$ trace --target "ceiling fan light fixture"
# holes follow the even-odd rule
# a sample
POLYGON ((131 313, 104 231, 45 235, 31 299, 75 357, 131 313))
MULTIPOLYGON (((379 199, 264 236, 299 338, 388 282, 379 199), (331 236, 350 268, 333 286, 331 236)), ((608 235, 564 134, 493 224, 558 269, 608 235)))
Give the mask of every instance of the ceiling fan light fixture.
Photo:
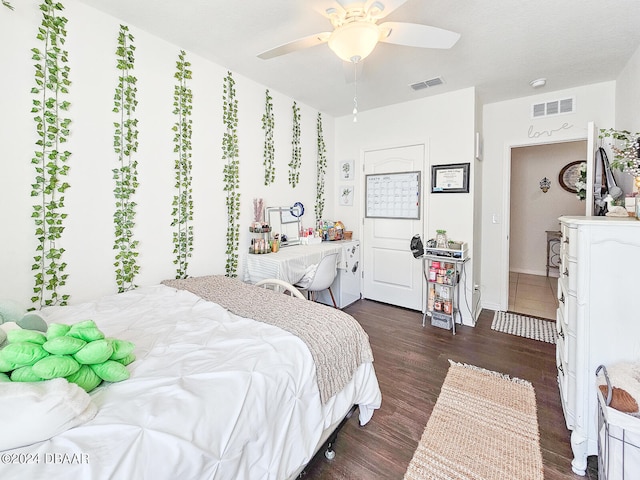
POLYGON ((335 29, 331 34, 328 41, 328 45, 334 53, 344 61, 352 62, 356 57, 358 61, 367 57, 374 49, 380 37, 379 27, 373 23, 360 21, 345 24, 335 29))

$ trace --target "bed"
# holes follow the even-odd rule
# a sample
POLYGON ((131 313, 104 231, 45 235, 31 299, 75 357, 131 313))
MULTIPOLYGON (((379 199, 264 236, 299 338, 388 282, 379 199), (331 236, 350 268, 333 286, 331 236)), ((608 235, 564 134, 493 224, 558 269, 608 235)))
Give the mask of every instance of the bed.
POLYGON ((75 306, 46 308, 43 313, 48 323, 73 323, 92 318, 106 335, 135 342, 136 361, 127 366, 131 378, 117 383, 105 382, 89 394, 96 416, 49 439, 0 452, 0 479, 101 479, 114 478, 199 479, 294 479, 357 404, 360 424, 365 425, 382 402, 367 335, 352 317, 338 310, 243 283, 220 275, 165 282, 75 306), (325 331, 333 329, 333 346, 319 348, 291 331, 308 328, 307 337, 321 336, 320 343, 328 343, 325 331))

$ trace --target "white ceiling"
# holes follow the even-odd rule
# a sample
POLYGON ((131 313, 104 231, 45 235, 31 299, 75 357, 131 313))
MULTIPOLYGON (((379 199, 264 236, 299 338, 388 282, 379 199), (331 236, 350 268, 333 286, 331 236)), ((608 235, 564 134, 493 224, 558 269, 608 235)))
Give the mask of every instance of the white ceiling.
MULTIPOLYGON (((363 62, 357 85, 359 111, 475 86, 482 103, 489 103, 533 94, 615 79, 640 44, 640 0, 408 0, 383 20, 426 24, 458 32, 462 37, 451 50, 432 50, 381 43, 363 62), (445 84, 416 92, 407 85, 439 76, 445 84), (528 82, 539 77, 547 77, 547 86, 534 91, 528 82)), ((339 59, 325 44, 268 60, 259 59, 256 55, 271 48, 308 35, 332 30, 331 23, 321 13, 336 0, 79 0, 84 3, 118 18, 132 28, 144 30, 206 58, 232 71, 333 116, 349 115, 353 107, 354 85, 352 67, 339 59)), ((343 4, 353 0, 341 0, 343 4)))

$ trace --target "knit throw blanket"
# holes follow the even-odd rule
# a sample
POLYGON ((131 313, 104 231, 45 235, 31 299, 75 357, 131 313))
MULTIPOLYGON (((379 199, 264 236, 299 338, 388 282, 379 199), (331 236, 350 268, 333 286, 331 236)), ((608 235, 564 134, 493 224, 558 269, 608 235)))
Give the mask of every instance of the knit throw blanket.
POLYGON ((374 361, 367 334, 353 317, 339 310, 244 283, 237 279, 223 276, 203 276, 184 279, 166 280, 162 282, 166 286, 189 291, 208 301, 218 304, 234 314, 276 326, 297 336, 307 345, 315 362, 317 379, 321 400, 323 404, 348 384, 360 364, 374 361))

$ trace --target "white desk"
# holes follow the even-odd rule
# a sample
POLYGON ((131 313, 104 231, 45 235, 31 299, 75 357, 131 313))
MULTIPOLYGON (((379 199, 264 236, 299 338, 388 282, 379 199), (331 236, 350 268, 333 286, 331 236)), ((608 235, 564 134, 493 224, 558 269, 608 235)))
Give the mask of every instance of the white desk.
POLYGON ((301 280, 308 266, 319 263, 321 258, 332 253, 338 253, 338 263, 342 262, 342 248, 344 241, 329 241, 314 245, 298 245, 281 247, 277 253, 259 254, 247 254, 245 263, 244 282, 253 283, 270 278, 276 278, 294 284, 301 280))

